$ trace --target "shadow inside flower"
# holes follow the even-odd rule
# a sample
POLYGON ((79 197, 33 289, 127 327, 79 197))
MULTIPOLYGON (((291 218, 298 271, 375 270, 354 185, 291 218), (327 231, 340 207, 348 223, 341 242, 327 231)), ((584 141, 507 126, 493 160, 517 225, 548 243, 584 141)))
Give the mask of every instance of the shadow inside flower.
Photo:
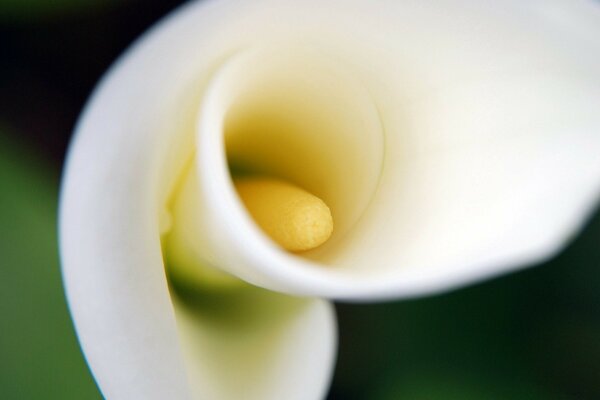
POLYGON ((324 301, 286 296, 252 286, 242 282, 236 287, 218 288, 192 286, 171 277, 170 284, 183 355, 188 368, 188 378, 195 393, 206 395, 211 398, 288 398, 285 392, 303 380, 297 377, 306 374, 301 367, 314 358, 322 358, 326 348, 322 344, 334 338, 315 338, 310 331, 318 319, 324 318, 323 308, 328 307, 324 301))

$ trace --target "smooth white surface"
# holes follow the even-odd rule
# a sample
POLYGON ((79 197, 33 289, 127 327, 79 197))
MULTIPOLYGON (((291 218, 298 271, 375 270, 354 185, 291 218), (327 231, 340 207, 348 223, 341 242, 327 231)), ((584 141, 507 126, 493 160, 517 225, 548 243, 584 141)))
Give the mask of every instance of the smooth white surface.
MULTIPOLYGON (((490 277, 548 257, 576 233, 597 200, 600 181, 600 118, 596 108, 600 101, 600 27, 597 1, 439 0, 435 1, 293 0, 212 0, 183 7, 141 39, 108 73, 85 110, 70 151, 61 197, 60 231, 64 278, 70 305, 84 352, 104 395, 109 399, 180 399, 209 396, 220 389, 187 384, 187 377, 218 372, 191 355, 209 341, 193 339, 211 329, 179 309, 177 321, 164 275, 159 234, 169 230, 168 200, 179 174, 195 148, 199 187, 204 204, 200 210, 207 260, 253 283, 288 293, 361 300, 424 295, 490 277), (356 77, 377 109, 384 134, 383 168, 374 193, 357 193, 369 199, 364 212, 341 239, 305 260, 280 251, 256 228, 237 199, 228 177, 223 126, 235 92, 231 78, 219 73, 233 56, 258 46, 280 46, 286 42, 314 46, 356 77)), ((318 398, 324 394, 335 349, 331 311, 322 302, 306 300, 307 311, 277 328, 285 344, 269 348, 281 352, 269 360, 283 368, 254 393, 266 390, 279 397, 318 398), (295 357, 306 356, 308 348, 321 350, 307 363, 293 364, 295 357)), ((255 366, 268 375, 266 364, 255 366)), ((367 168, 381 168, 367 161, 367 168)))
MULTIPOLYGON (((221 330, 205 333, 202 340, 195 341, 184 310, 176 310, 183 320, 177 322, 166 282, 159 235, 172 177, 185 161, 181 148, 187 150, 204 82, 232 48, 217 38, 207 39, 232 15, 240 11, 225 4, 192 4, 168 19, 136 45, 113 67, 94 94, 81 119, 70 151, 61 194, 60 227, 61 252, 64 279, 70 306, 84 353, 104 396, 109 399, 154 399, 229 398, 230 376, 211 370, 211 386, 205 390, 196 383, 209 378, 194 374, 207 372, 200 367, 218 364, 222 353, 199 354, 197 359, 189 356, 203 340, 216 340, 221 330), (208 38, 193 43, 189 37, 208 38), (221 390, 222 397, 210 397, 221 390)), ((255 314, 261 318, 252 326, 264 341, 273 336, 279 340, 269 348, 270 356, 263 359, 233 337, 230 345, 240 351, 240 364, 254 369, 263 379, 247 389, 261 399, 280 399, 282 393, 291 393, 298 398, 322 398, 327 388, 335 355, 335 318, 329 305, 317 299, 294 300, 294 307, 280 316, 277 325, 268 319, 270 307, 261 306, 261 297, 248 297, 245 306, 257 302, 255 314), (258 359, 245 358, 249 354, 258 359)), ((225 351, 228 343, 223 339, 219 344, 225 351)))
MULTIPOLYGON (((319 16, 308 15, 311 2, 293 10, 298 21, 292 26, 299 30, 308 26, 319 29, 319 49, 329 49, 329 56, 338 60, 341 73, 348 69, 356 73, 378 109, 384 136, 383 168, 373 198, 355 226, 348 233, 306 257, 295 257, 276 248, 254 225, 235 196, 227 171, 224 145, 230 110, 234 108, 239 82, 253 79, 261 57, 236 67, 236 57, 211 80, 198 119, 198 155, 196 159, 206 228, 202 242, 211 262, 257 285, 289 293, 357 300, 367 300, 424 295, 456 287, 539 262, 556 253, 576 233, 597 202, 600 186, 600 116, 595 109, 600 102, 600 34, 582 39, 581 31, 598 32, 600 27, 591 23, 599 5, 591 2, 559 3, 571 20, 581 22, 580 30, 548 16, 549 2, 501 2, 440 1, 426 4, 414 2, 383 3, 381 9, 357 1, 337 12, 336 24, 318 25, 333 3, 325 2, 319 16), (350 15, 361 15, 360 25, 350 15)), ((363 186, 357 183, 355 192, 363 196, 363 186)), ((306 33, 303 39, 310 44, 311 35, 306 33)), ((280 38, 270 46, 282 46, 280 38)))

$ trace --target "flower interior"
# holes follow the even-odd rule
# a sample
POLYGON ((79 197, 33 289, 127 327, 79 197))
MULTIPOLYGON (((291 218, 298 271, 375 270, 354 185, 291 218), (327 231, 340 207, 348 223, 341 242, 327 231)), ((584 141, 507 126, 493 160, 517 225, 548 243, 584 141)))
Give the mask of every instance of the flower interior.
MULTIPOLYGON (((293 55, 289 52, 269 54, 268 65, 256 64, 256 59, 241 60, 241 65, 231 73, 243 73, 245 78, 226 115, 224 135, 228 163, 233 178, 249 174, 279 179, 302 188, 320 199, 330 208, 334 222, 333 242, 341 239, 360 217, 373 195, 381 170, 383 139, 383 133, 376 107, 365 87, 339 63, 328 61, 321 54, 301 52, 293 55)), ((327 245, 314 251, 326 251, 327 245)))
MULTIPOLYGON (((224 166, 216 163, 207 166, 217 177, 226 172, 228 185, 239 189, 234 203, 255 219, 258 234, 306 258, 319 261, 344 238, 360 218, 376 191, 383 161, 384 133, 376 105, 362 81, 343 63, 316 50, 300 48, 248 51, 233 57, 217 72, 200 108, 210 108, 211 102, 219 102, 217 112, 210 111, 210 117, 223 116, 203 134, 215 135, 226 155, 224 166), (258 179, 292 187, 306 194, 284 200, 295 205, 267 224, 285 226, 294 210, 313 225, 325 225, 308 232, 304 236, 325 236, 313 245, 287 246, 272 233, 268 226, 256 219, 256 205, 246 210, 250 200, 239 191, 241 183, 258 179), (303 199, 314 198, 304 210, 297 211, 307 204, 303 199)), ((195 166, 207 160, 199 160, 197 155, 193 163, 185 169, 172 197, 173 227, 166 240, 169 264, 187 264, 193 269, 213 263, 197 250, 194 242, 203 240, 195 235, 200 218, 193 209, 203 202, 200 190, 191 188, 199 181, 195 166)), ((251 197, 269 220, 271 208, 274 214, 281 206, 270 199, 269 185, 261 185, 251 197)), ((200 115, 198 125, 206 124, 200 115)))

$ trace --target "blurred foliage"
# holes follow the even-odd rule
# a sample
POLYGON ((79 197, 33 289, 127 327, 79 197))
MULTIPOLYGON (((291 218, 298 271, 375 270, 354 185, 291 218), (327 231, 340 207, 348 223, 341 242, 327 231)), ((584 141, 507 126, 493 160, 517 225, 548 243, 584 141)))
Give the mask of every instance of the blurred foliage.
POLYGON ((0 20, 15 22, 33 22, 55 18, 95 12, 99 9, 118 2, 118 0, 0 0, 0 20))
POLYGON ((57 248, 56 218, 58 177, 56 171, 41 163, 22 148, 7 139, 4 131, 0 129, 0 253, 2 258, 0 262, 0 399, 99 399, 100 395, 88 371, 77 343, 63 294, 57 248))

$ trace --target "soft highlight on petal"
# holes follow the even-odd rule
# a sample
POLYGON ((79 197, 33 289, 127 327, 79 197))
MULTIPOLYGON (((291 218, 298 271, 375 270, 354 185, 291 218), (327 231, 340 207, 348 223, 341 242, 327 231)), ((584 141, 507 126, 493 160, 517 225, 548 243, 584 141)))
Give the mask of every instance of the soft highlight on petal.
MULTIPOLYGON (((352 224, 319 249, 301 258, 279 251, 263 236, 236 199, 226 167, 237 160, 236 147, 231 145, 231 122, 248 95, 238 87, 264 94, 263 58, 278 59, 283 52, 280 38, 272 45, 271 57, 260 56, 260 51, 233 57, 212 79, 203 103, 198 132, 199 153, 196 159, 202 201, 206 204, 204 252, 226 270, 260 286, 296 294, 363 300, 423 295, 457 287, 538 262, 556 253, 573 237, 597 203, 600 178, 599 140, 600 118, 593 108, 600 100, 598 40, 580 41, 580 32, 568 32, 547 18, 542 3, 529 4, 458 1, 441 1, 437 4, 386 3, 387 17, 358 1, 337 14, 337 24, 323 28, 317 49, 338 62, 330 66, 341 76, 350 73, 375 109, 380 123, 357 140, 365 150, 361 166, 380 169, 365 180, 377 188, 371 192, 349 173, 342 178, 329 177, 329 185, 348 184, 347 190, 334 189, 332 197, 349 201, 353 193, 369 196, 352 224), (361 24, 354 26, 347 16, 363 11, 361 24)), ((309 157, 308 153, 280 150, 275 146, 268 154, 283 154, 284 161, 272 156, 268 172, 282 175, 312 177, 300 163, 290 166, 284 155, 309 157)), ((319 80, 305 52, 308 68, 280 65, 292 77, 297 68, 319 80)), ((597 6, 578 2, 570 8, 574 19, 597 6)), ((346 120, 366 122, 369 118, 348 108, 346 120)), ((320 18, 303 15, 295 26, 317 24, 320 18)), ((349 154, 353 136, 348 134, 349 141, 339 141, 340 154, 349 154)), ((246 121, 269 119, 252 107, 246 121)), ((343 103, 353 96, 339 89, 332 97, 343 103)), ((299 92, 305 103, 319 102, 317 95, 299 92)), ((308 141, 310 128, 296 133, 299 142, 308 141)), ((258 154, 270 148, 269 141, 260 142, 258 154)), ((272 108, 287 109, 281 101, 272 108)), ((344 165, 335 154, 333 164, 344 165)), ((257 157, 260 170, 265 157, 257 157)), ((294 90, 288 95, 294 105, 294 90)))
MULTIPOLYGON (((194 246, 200 260, 262 287, 291 294, 362 300, 422 295, 453 288, 540 260, 554 253, 575 234, 598 199, 600 175, 599 115, 592 107, 599 103, 600 37, 595 2, 543 1, 442 0, 432 1, 288 0, 210 1, 186 5, 143 37, 107 75, 82 116, 69 156, 61 200, 61 249, 66 290, 82 346, 103 394, 109 399, 183 399, 206 395, 201 385, 189 384, 197 373, 199 383, 218 371, 194 356, 212 348, 227 348, 214 333, 216 323, 169 294, 159 236, 175 229, 170 207, 183 172, 192 158, 200 206, 189 222, 198 236, 194 246), (281 250, 260 231, 236 195, 229 169, 234 162, 289 179, 314 193, 331 207, 336 229, 328 243, 300 258, 281 250), (260 92, 263 84, 290 90, 260 92), (566 11, 557 19, 556 8, 566 11), (279 135, 282 126, 290 135, 279 135)), ((252 386, 257 396, 299 390, 296 382, 305 382, 306 398, 323 396, 335 349, 333 315, 321 301, 299 300, 297 312, 287 309, 275 323, 247 328, 281 338, 269 361, 291 370, 273 376, 265 363, 262 376, 276 379, 272 387, 252 386), (309 347, 321 350, 316 358, 300 351, 309 347), (315 365, 292 364, 295 357, 315 365)), ((237 348, 249 351, 233 333, 230 361, 237 348)), ((258 301, 256 315, 267 315, 271 309, 258 301)), ((234 394, 216 386, 206 386, 210 393, 234 394)))
MULTIPOLYGON (((186 328, 178 327, 165 273, 159 232, 169 230, 170 218, 164 208, 177 176, 188 158, 198 106, 206 82, 212 72, 240 44, 217 36, 224 21, 239 15, 239 10, 225 2, 221 4, 193 4, 183 8, 158 26, 127 53, 101 82, 77 126, 75 139, 71 147, 62 186, 60 220, 61 253, 64 279, 70 307, 84 353, 104 396, 111 399, 185 399, 205 396, 192 387, 190 380, 200 381, 207 377, 196 377, 189 365, 202 360, 190 361, 189 344, 181 335, 186 328), (195 43, 181 38, 211 38, 195 43)), ((257 396, 297 389, 300 382, 305 388, 297 396, 322 397, 328 385, 335 355, 335 326, 333 313, 328 305, 316 300, 297 300, 296 310, 283 313, 291 318, 280 318, 277 324, 260 319, 252 326, 265 337, 279 336, 279 340, 270 357, 255 365, 269 377, 280 380, 256 389, 257 396), (299 355, 297 364, 288 355, 299 355), (276 367, 281 369, 273 376, 272 369, 276 367)), ((206 354, 207 366, 218 361, 219 354, 206 354)), ((232 337, 232 346, 244 347, 232 337)))

